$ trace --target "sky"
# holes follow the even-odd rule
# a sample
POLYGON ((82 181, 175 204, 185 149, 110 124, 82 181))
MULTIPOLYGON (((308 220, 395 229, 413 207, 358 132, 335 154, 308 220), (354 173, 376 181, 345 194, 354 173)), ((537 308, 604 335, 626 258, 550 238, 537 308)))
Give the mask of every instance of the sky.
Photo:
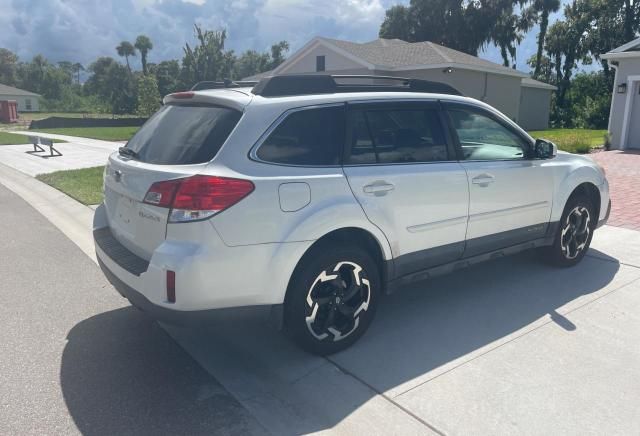
MULTIPOLYGON (((134 41, 137 35, 144 34, 150 37, 155 46, 149 55, 149 62, 157 62, 168 59, 181 59, 185 42, 194 43, 193 24, 197 23, 207 29, 227 28, 227 48, 239 52, 249 49, 265 51, 275 42, 286 39, 291 45, 290 55, 315 36, 321 36, 358 42, 365 42, 376 38, 387 8, 395 4, 407 4, 409 0, 112 0, 0 0, 0 46, 12 50, 24 61, 39 53, 54 62, 65 60, 88 64, 100 56, 118 56, 114 48, 123 40, 134 41)), ((537 27, 530 31, 517 50, 517 69, 528 71, 525 61, 536 51, 537 27)), ((486 47, 480 56, 495 62, 503 63, 496 47, 486 47)), ((140 69, 139 56, 131 62, 134 68, 140 69)), ((553 21, 561 14, 554 14, 553 21)))

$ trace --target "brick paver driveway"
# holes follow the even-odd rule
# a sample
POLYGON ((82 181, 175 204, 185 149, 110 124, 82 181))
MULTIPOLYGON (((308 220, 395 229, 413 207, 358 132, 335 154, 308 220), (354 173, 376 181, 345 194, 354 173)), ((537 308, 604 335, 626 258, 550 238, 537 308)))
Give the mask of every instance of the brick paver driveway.
POLYGON ((610 184, 610 189, 612 208, 608 224, 635 230, 640 230, 640 151, 602 151, 590 155, 590 157, 604 167, 610 184))

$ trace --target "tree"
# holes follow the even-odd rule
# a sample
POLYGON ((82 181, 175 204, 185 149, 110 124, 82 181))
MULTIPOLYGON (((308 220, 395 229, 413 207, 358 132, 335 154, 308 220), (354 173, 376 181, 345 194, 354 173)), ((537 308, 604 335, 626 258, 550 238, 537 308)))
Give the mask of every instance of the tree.
POLYGON ((549 22, 549 14, 558 11, 560 7, 560 0, 533 0, 532 4, 529 10, 539 18, 540 29, 537 38, 537 49, 535 65, 533 76, 535 78, 539 77, 542 65, 541 65, 545 40, 549 22))
POLYGON ((290 47, 288 42, 283 40, 278 43, 271 46, 270 60, 269 61, 267 70, 271 70, 274 69, 284 62, 286 53, 287 53, 290 47))
POLYGON ((536 53, 527 60, 527 64, 531 69, 535 69, 536 65, 540 65, 539 73, 537 77, 538 80, 541 80, 546 83, 556 83, 556 78, 554 72, 555 71, 553 62, 549 57, 543 54, 539 62, 538 62, 536 53))
POLYGON ((155 68, 154 74, 155 74, 158 89, 161 96, 178 91, 180 88, 179 75, 180 77, 180 66, 179 61, 175 60, 161 61, 155 68))
MULTIPOLYGON (((387 10, 385 19, 380 28, 379 36, 383 38, 399 38, 410 42, 431 41, 475 56, 483 45, 493 40, 495 24, 500 20, 509 21, 504 15, 512 15, 514 4, 519 4, 521 0, 411 0, 408 7, 395 6, 387 10)), ((504 36, 500 36, 500 40, 505 48, 504 36)), ((512 30, 511 36, 518 34, 512 30)), ((507 28, 505 23, 502 28, 507 28)))
POLYGON ((233 67, 233 78, 240 79, 277 68, 285 59, 285 55, 289 48, 288 41, 281 41, 271 46, 270 53, 260 53, 254 50, 247 50, 240 56, 235 59, 233 67))
POLYGON ((505 9, 498 18, 490 34, 489 39, 492 42, 499 48, 503 61, 503 65, 507 67, 513 66, 515 69, 516 48, 516 44, 520 44, 524 38, 527 31, 532 27, 535 20, 533 15, 530 9, 523 10, 522 14, 516 14, 512 6, 505 9), (514 61, 512 65, 510 61, 514 61))
POLYGON ((148 71, 147 70, 147 57, 149 50, 153 49, 153 45, 149 37, 143 35, 139 35, 136 39, 134 46, 140 52, 141 56, 141 61, 143 70, 143 74, 146 75, 148 71))
POLYGON ((546 38, 545 49, 552 63, 555 71, 556 85, 558 89, 555 95, 554 111, 552 115, 553 122, 560 126, 570 125, 572 120, 570 107, 565 97, 571 85, 571 77, 580 62, 584 64, 591 64, 592 58, 589 54, 589 49, 586 43, 589 31, 594 25, 594 19, 591 0, 575 0, 564 8, 565 21, 557 21, 549 28, 546 38))
MULTIPOLYGON (((125 57, 127 68, 131 74, 131 70, 128 58, 131 56, 135 56, 136 49, 130 42, 126 41, 122 41, 116 48, 118 55, 122 57, 125 57)), ((143 62, 143 68, 146 63, 146 52, 145 54, 145 58, 143 62)))
POLYGON ((120 64, 111 57, 100 57, 87 68, 91 75, 85 83, 84 88, 85 93, 97 96, 108 103, 113 113, 121 114, 134 112, 137 104, 137 87, 134 79, 135 75, 129 73, 126 67, 120 64))
POLYGON ((84 66, 80 63, 74 63, 73 66, 73 70, 75 74, 77 80, 76 84, 80 85, 80 72, 85 70, 84 66))
POLYGON ((144 117, 148 117, 157 111, 161 104, 161 97, 158 88, 158 84, 155 77, 152 74, 147 76, 143 75, 138 78, 137 87, 137 114, 144 117))
POLYGON ((204 30, 196 24, 194 27, 197 43, 193 48, 187 43, 184 48, 184 56, 182 62, 182 66, 181 77, 184 84, 189 87, 200 81, 213 81, 230 77, 233 70, 233 65, 235 61, 235 56, 233 51, 225 51, 224 46, 226 39, 226 30, 213 31, 209 30, 204 30))
POLYGON ((12 86, 16 85, 16 75, 18 64, 18 56, 9 50, 4 48, 0 48, 0 83, 12 86))
POLYGON ((413 25, 413 21, 410 15, 410 8, 402 5, 395 5, 388 9, 385 14, 385 18, 379 30, 379 36, 385 38, 395 38, 407 41, 412 41, 411 28, 413 25))
POLYGON ((242 55, 237 58, 234 64, 234 72, 233 77, 236 79, 242 79, 266 71, 270 70, 270 61, 268 53, 260 53, 254 50, 246 50, 242 55))
POLYGON ((66 74, 67 74, 70 80, 68 81, 72 82, 74 73, 73 68, 73 63, 69 61, 59 61, 58 63, 58 67, 66 74))

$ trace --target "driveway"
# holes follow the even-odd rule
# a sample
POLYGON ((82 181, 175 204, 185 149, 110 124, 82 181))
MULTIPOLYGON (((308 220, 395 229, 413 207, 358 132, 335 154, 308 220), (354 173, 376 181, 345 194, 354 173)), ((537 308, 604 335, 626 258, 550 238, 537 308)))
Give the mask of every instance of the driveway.
POLYGON ((605 168, 610 185, 610 189, 612 202, 612 209, 610 218, 608 224, 635 230, 640 230, 640 189, 638 189, 640 178, 640 151, 614 151, 604 151, 588 155, 605 168))

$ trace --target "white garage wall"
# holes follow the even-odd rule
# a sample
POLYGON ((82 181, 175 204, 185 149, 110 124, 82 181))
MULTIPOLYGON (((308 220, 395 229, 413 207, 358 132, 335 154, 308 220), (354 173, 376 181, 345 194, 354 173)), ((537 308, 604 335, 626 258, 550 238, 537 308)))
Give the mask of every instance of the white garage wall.
POLYGON ((634 91, 630 83, 625 94, 618 94, 617 89, 618 85, 628 82, 628 76, 640 75, 640 59, 634 58, 632 59, 618 59, 619 64, 616 72, 611 107, 610 111, 609 130, 611 137, 612 147, 616 149, 625 148, 626 144, 622 144, 622 137, 623 123, 626 107, 627 96, 634 91))
POLYGON ((521 98, 518 123, 524 130, 542 130, 548 128, 549 122, 551 99, 551 90, 523 86, 521 90, 521 98))

